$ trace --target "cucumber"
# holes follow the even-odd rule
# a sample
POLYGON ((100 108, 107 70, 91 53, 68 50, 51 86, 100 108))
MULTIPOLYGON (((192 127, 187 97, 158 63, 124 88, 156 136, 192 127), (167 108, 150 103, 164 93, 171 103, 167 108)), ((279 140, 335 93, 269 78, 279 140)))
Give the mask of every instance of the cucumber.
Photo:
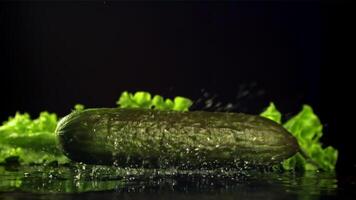
POLYGON ((63 118, 59 123, 56 130, 63 151, 71 160, 91 164, 113 164, 123 167, 143 167, 154 168, 181 167, 188 168, 226 166, 240 166, 240 164, 267 165, 278 163, 299 151, 299 147, 295 138, 280 125, 268 119, 258 116, 239 113, 229 113, 196 111, 192 112, 162 111, 146 109, 98 108, 76 111, 63 118))

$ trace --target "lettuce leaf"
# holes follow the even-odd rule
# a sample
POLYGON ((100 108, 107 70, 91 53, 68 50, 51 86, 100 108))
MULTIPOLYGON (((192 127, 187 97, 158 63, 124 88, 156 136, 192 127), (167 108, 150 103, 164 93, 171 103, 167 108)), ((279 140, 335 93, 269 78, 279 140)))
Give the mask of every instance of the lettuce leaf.
POLYGON ((172 100, 168 98, 164 99, 161 95, 156 95, 152 98, 150 93, 142 91, 139 91, 135 93, 130 93, 126 91, 122 93, 117 102, 118 107, 123 108, 139 108, 148 109, 167 110, 184 111, 188 111, 190 106, 194 103, 189 99, 184 97, 178 96, 176 97, 172 100))
POLYGON ((260 116, 270 119, 280 124, 281 122, 281 114, 277 109, 274 104, 274 103, 271 102, 269 106, 265 109, 265 111, 260 114, 260 116))
MULTIPOLYGON (((322 130, 323 127, 317 115, 313 112, 312 108, 308 105, 304 105, 301 111, 282 125, 296 138, 301 149, 301 152, 282 162, 282 168, 285 170, 292 170, 303 171, 316 170, 331 171, 335 169, 336 161, 337 163, 338 152, 336 149, 330 146, 323 149, 320 139, 323 135, 322 130)), ((265 111, 260 114, 262 116, 270 119, 277 122, 277 123, 281 123, 281 114, 272 102, 269 106, 265 111)))
POLYGON ((0 163, 14 162, 19 162, 23 164, 27 164, 34 163, 38 164, 47 163, 55 161, 59 163, 66 163, 68 160, 61 152, 58 148, 57 139, 54 133, 58 120, 56 114, 45 112, 40 113, 39 117, 33 120, 28 113, 18 113, 13 117, 9 117, 8 121, 5 121, 1 127, 0 125, 0 163))

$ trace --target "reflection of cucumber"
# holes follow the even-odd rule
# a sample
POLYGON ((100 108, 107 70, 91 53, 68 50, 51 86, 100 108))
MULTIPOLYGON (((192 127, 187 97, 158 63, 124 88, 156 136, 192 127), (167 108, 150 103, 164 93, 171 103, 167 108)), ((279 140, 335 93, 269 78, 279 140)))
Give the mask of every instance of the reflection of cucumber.
POLYGON ((145 109, 119 109, 100 108, 74 112, 61 120, 56 131, 65 154, 73 160, 94 164, 116 164, 120 166, 153 167, 183 166, 188 167, 213 166, 229 166, 241 163, 250 163, 254 165, 265 165, 277 163, 295 154, 299 149, 296 139, 281 126, 270 120, 258 116, 234 113, 202 112, 187 112, 161 111, 145 109))

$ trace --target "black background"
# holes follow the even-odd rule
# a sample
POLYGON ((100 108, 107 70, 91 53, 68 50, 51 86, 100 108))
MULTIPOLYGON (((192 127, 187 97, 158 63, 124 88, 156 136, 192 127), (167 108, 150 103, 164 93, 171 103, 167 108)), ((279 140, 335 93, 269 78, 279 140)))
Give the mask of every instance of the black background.
MULTIPOLYGON (((0 120, 5 120, 17 111, 28 112, 35 116, 42 110, 55 112, 62 116, 69 112, 75 103, 81 103, 89 107, 112 107, 122 91, 126 90, 131 91, 144 90, 167 97, 181 95, 196 100, 201 99, 207 91, 215 102, 230 103, 234 105, 233 111, 247 112, 257 114, 272 100, 287 117, 297 112, 303 104, 310 104, 325 125, 323 142, 340 150, 338 173, 354 172, 355 163, 353 134, 355 134, 352 113, 353 75, 351 68, 356 65, 353 59, 354 36, 353 7, 342 1, 312 1, 194 2, 125 2, 94 1, 90 2, 0 2, 0 81, 1 89, 0 120)), ((203 101, 194 105, 194 109, 201 109, 205 106, 203 101)))

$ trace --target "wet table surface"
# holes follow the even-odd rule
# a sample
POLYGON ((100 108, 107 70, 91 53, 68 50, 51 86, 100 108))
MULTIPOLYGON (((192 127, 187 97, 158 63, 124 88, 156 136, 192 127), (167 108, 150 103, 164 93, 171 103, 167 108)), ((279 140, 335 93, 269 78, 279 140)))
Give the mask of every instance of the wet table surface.
POLYGON ((73 166, 14 166, 10 167, 0 166, 0 200, 23 199, 104 199, 195 199, 201 200, 208 199, 283 199, 356 199, 356 178, 352 176, 338 176, 333 173, 318 172, 298 173, 285 173, 255 170, 230 170, 226 169, 206 170, 188 170, 166 169, 162 170, 150 169, 135 169, 100 166, 77 165, 73 166))

